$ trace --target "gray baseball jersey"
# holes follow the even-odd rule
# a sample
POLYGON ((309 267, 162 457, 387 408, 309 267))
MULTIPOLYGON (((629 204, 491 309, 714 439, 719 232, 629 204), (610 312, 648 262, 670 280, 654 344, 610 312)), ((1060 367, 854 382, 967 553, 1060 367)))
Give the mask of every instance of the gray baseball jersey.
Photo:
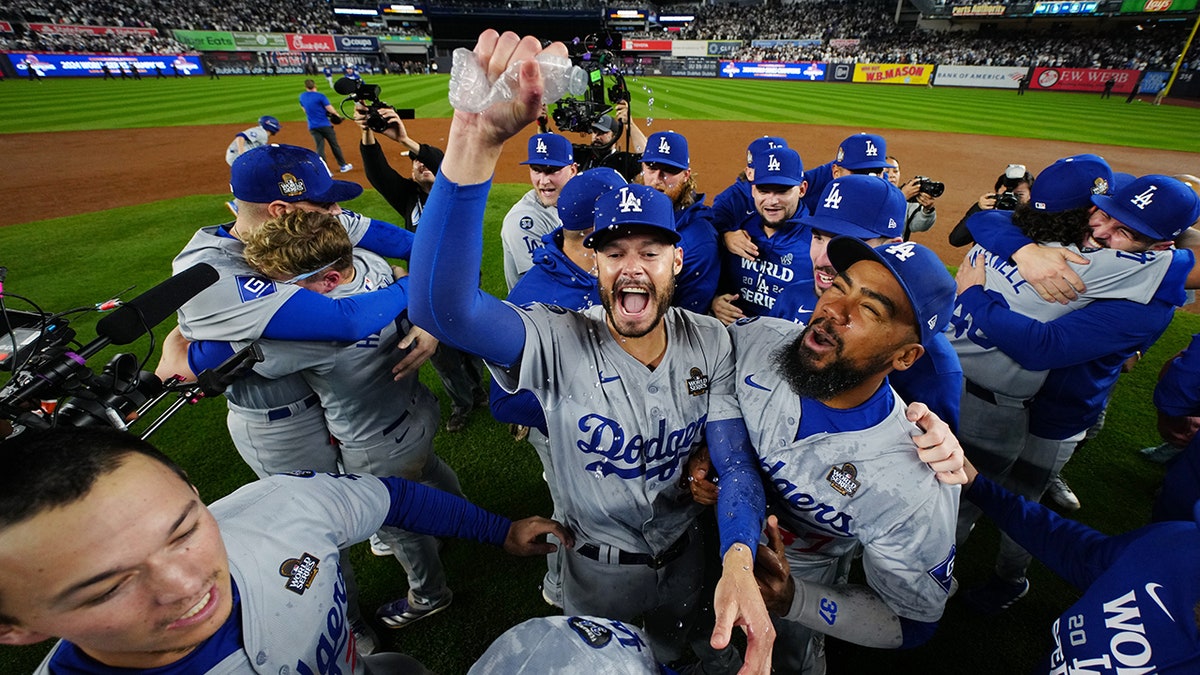
MULTIPOLYGON (((213 226, 199 229, 172 263, 173 272, 177 273, 198 263, 208 263, 219 272, 219 280, 189 300, 178 312, 179 325, 184 336, 190 340, 253 340, 259 338, 274 314, 299 288, 294 285, 277 283, 263 277, 250 268, 244 260, 244 246, 241 241, 224 235, 220 229, 226 226, 213 226)), ((360 242, 370 223, 371 218, 344 210, 338 218, 346 228, 352 243, 360 242)))
MULTIPOLYGON (((404 355, 395 348, 401 336, 395 322, 386 325, 381 331, 351 344, 306 341, 259 340, 265 359, 254 367, 255 373, 267 378, 276 378, 299 372, 321 399, 329 430, 339 441, 344 449, 427 442, 437 430, 436 402, 415 375, 395 381, 391 369, 404 355), (428 409, 419 413, 412 409, 414 404, 428 409), (432 417, 433 428, 424 428, 432 417), (398 436, 404 439, 404 443, 394 440, 398 436)), ((347 297, 393 284, 393 272, 388 262, 375 254, 356 248, 354 256, 355 279, 334 289, 329 297, 347 297)))
POLYGON ((532 252, 543 245, 542 237, 552 232, 562 225, 556 207, 543 205, 536 199, 536 190, 530 190, 516 203, 510 209, 504 218, 501 231, 505 277, 509 291, 532 266, 532 252))
MULTIPOLYGON (((817 561, 835 559, 862 544, 867 583, 897 615, 924 622, 936 621, 942 614, 953 570, 955 522, 959 498, 959 487, 942 485, 929 467, 920 461, 912 437, 921 431, 904 417, 904 403, 889 388, 878 395, 891 396, 891 412, 878 424, 851 431, 831 431, 797 439, 802 411, 811 410, 834 416, 854 413, 829 410, 816 401, 799 398, 782 377, 774 360, 775 352, 799 336, 804 327, 781 319, 759 318, 729 326, 737 362, 735 379, 738 403, 760 462, 769 503, 774 505, 782 526, 795 537, 788 546, 789 554, 817 561)), ((794 576, 804 571, 793 568, 794 576)))
MULTIPOLYGON (((1046 323, 1099 299, 1125 299, 1144 304, 1153 297, 1171 265, 1172 255, 1151 252, 1132 254, 1112 249, 1082 250, 1075 246, 1061 247, 1087 258, 1091 264, 1072 266, 1086 284, 1086 290, 1067 304, 1044 301, 1020 275, 1015 264, 976 245, 970 251, 969 256, 987 255, 985 289, 999 293, 1011 310, 1046 323)), ((1029 371, 992 344, 982 330, 973 324, 972 317, 958 304, 951 319, 950 341, 959 357, 965 377, 1001 395, 1021 399, 1031 398, 1044 382, 1047 371, 1029 371)))
POLYGON ((661 675, 663 671, 653 657, 641 630, 634 626, 603 618, 583 616, 552 616, 531 619, 511 628, 498 638, 469 670, 467 675, 493 675, 523 673, 537 673, 541 675, 575 675, 582 672, 591 675, 661 675))
POLYGON ((556 482, 561 510, 579 543, 607 544, 630 552, 660 554, 683 535, 699 511, 679 479, 688 456, 701 442, 706 421, 717 414, 724 418, 738 415, 732 379, 733 365, 729 338, 718 320, 671 307, 664 316, 669 344, 660 364, 652 371, 625 352, 607 329, 603 306, 577 312, 535 303, 519 311, 527 333, 521 361, 508 370, 488 364, 499 385, 509 392, 527 388, 535 394, 546 414, 554 470, 546 479, 556 482))
POLYGON ((276 675, 290 672, 299 675, 336 672, 357 674, 427 672, 395 669, 393 655, 365 658, 357 656, 346 613, 347 593, 340 566, 338 549, 364 540, 382 524, 390 506, 390 496, 383 483, 371 476, 333 476, 309 473, 304 476, 275 476, 248 484, 209 507, 218 522, 229 559, 231 575, 239 593, 243 647, 206 672, 210 675, 276 675))
POLYGON ((254 126, 239 133, 246 139, 244 141, 245 145, 244 150, 239 151, 236 137, 230 144, 227 149, 225 157, 227 163, 231 166, 236 158, 246 151, 266 145, 270 142, 270 135, 268 131, 261 126, 254 126))

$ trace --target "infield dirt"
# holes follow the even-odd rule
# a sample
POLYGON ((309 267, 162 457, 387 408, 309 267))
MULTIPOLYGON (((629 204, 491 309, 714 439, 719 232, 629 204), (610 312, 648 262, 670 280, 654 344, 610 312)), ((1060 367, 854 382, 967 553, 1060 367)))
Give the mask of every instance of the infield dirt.
MULTIPOLYGON (((701 190, 711 199, 733 181, 744 165, 745 145, 759 135, 778 135, 787 139, 809 168, 833 159, 839 141, 862 130, 883 133, 890 153, 899 159, 904 180, 918 174, 946 183, 946 193, 938 202, 938 220, 932 231, 915 234, 913 239, 934 249, 946 264, 958 265, 965 250, 952 248, 945 237, 974 201, 991 190, 998 174, 1010 163, 1023 163, 1035 172, 1060 157, 1086 152, 1103 155, 1116 170, 1131 173, 1200 174, 1200 156, 1195 153, 1002 137, 780 123, 673 121, 645 129, 646 133, 671 128, 689 139, 692 167, 701 190)), ((21 196, 24 208, 0 211, 0 226, 200 194, 226 195, 229 170, 223 159, 226 146, 243 125, 205 126, 4 135, 6 166, 23 168, 20 172, 7 172, 8 193, 21 196)), ((501 183, 527 183, 528 170, 518 163, 524 159, 529 132, 507 144, 494 180, 501 183)), ((345 123, 336 128, 341 146, 355 170, 336 176, 367 185, 358 154, 358 127, 345 123)), ((450 119, 421 119, 406 123, 410 136, 444 148, 450 119)), ((311 147, 313 142, 300 122, 287 122, 275 141, 311 147)), ((392 166, 406 176, 411 166, 396 143, 383 139, 392 166)), ((370 214, 386 219, 395 214, 370 214)))

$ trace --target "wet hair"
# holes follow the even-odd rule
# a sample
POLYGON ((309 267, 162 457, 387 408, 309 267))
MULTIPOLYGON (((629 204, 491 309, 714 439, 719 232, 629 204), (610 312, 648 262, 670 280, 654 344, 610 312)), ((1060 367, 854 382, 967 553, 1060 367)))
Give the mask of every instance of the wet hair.
POLYGON ((107 428, 79 428, 69 427, 38 431, 28 430, 14 438, 0 442, 0 530, 25 521, 47 510, 73 503, 85 497, 99 478, 119 468, 130 455, 139 454, 161 463, 186 482, 190 482, 185 472, 172 460, 148 443, 130 434, 107 428))
POLYGON ((1024 234, 1035 242, 1044 243, 1079 244, 1090 230, 1088 223, 1091 209, 1083 207, 1056 212, 1046 212, 1035 210, 1028 204, 1018 204, 1012 214, 1012 221, 1024 234))

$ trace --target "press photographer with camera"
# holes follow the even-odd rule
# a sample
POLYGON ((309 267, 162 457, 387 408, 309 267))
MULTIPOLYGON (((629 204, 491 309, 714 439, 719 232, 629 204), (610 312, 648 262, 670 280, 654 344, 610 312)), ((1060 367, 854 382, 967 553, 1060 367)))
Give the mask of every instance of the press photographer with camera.
POLYGON ((936 221, 936 199, 944 193, 945 185, 926 176, 915 176, 907 182, 900 182, 900 163, 896 157, 890 155, 885 158, 893 166, 884 170, 884 174, 891 183, 900 189, 907 201, 907 207, 903 237, 903 241, 908 241, 912 232, 923 232, 932 228, 936 221))
POLYGON ((984 193, 969 209, 963 217, 956 225, 948 237, 949 243, 954 246, 966 246, 975 242, 966 225, 966 221, 974 214, 984 210, 1003 210, 1012 211, 1020 204, 1028 203, 1030 199, 1030 191, 1036 178, 1021 164, 1009 164, 1005 171, 997 179, 992 193, 984 193))
MULTIPOLYGON (((440 148, 419 142, 409 136, 401 117, 412 111, 399 110, 379 101, 377 87, 374 92, 375 100, 356 100, 353 119, 361 128, 360 152, 367 180, 404 220, 404 228, 415 232, 444 154, 440 148), (405 177, 390 166, 383 149, 376 139, 380 135, 395 141, 405 147, 412 162, 410 177, 405 177)), ((481 361, 447 345, 439 344, 430 360, 451 400, 451 414, 445 426, 452 433, 464 429, 473 408, 487 405, 487 392, 483 385, 481 361)))
POLYGON ((637 124, 631 120, 629 112, 629 102, 623 100, 615 103, 612 114, 605 114, 591 123, 591 144, 574 144, 575 155, 581 170, 600 167, 615 168, 628 180, 640 171, 637 162, 639 156, 645 150, 646 136, 637 124))

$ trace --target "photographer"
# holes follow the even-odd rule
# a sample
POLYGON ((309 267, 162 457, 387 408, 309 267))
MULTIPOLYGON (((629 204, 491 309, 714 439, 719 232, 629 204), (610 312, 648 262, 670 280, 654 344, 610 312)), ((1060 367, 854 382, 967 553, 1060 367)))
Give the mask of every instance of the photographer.
POLYGON ((1021 164, 1009 164, 1004 173, 999 176, 994 187, 994 192, 981 195, 956 225, 948 237, 949 243, 953 246, 966 246, 975 242, 966 225, 966 221, 973 215, 983 210, 1014 210, 1018 204, 1028 203, 1030 199, 1030 191, 1036 178, 1021 164))
POLYGON ((916 176, 904 183, 900 183, 900 165, 897 157, 888 155, 886 159, 893 166, 883 171, 891 183, 900 189, 907 201, 907 207, 903 237, 903 241, 908 241, 912 232, 923 232, 932 228, 936 221, 936 200, 944 192, 944 184, 933 181, 923 176, 916 176))
POLYGON ((591 124, 591 144, 573 144, 574 152, 580 171, 600 167, 614 168, 629 181, 640 172, 639 158, 647 143, 645 133, 631 120, 628 101, 618 101, 613 108, 612 115, 601 115, 591 124))

